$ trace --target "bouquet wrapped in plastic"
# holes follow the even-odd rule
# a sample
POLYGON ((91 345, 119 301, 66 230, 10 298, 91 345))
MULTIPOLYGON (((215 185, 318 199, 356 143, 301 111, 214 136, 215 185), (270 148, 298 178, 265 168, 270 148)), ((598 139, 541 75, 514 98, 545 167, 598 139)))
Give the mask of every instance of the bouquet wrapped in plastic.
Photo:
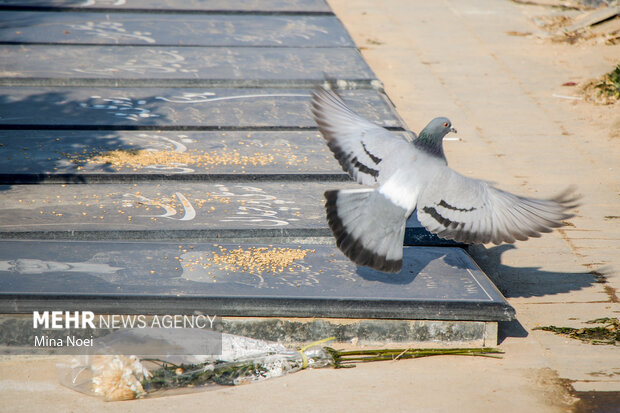
POLYGON ((199 388, 222 385, 237 385, 280 376, 308 368, 317 368, 333 365, 333 357, 320 345, 329 340, 323 340, 298 350, 288 349, 281 344, 207 330, 176 331, 172 334, 150 330, 125 330, 118 331, 98 340, 92 354, 73 357, 69 364, 57 365, 61 383, 75 390, 92 395, 102 396, 107 400, 127 400, 143 397, 166 390, 199 388), (221 354, 187 354, 193 348, 185 339, 189 332, 194 340, 212 341, 221 339, 221 354), (151 349, 147 354, 137 355, 126 353, 127 349, 134 347, 138 342, 143 349, 151 349), (161 354, 154 354, 156 348, 161 354))
POLYGON ((323 345, 334 338, 323 339, 298 349, 288 349, 281 344, 208 330, 192 329, 170 333, 166 331, 133 329, 118 331, 98 340, 90 355, 77 356, 72 358, 69 364, 57 365, 61 384, 89 395, 102 396, 106 401, 126 400, 195 389, 207 389, 219 386, 238 385, 278 377, 308 368, 340 367, 353 367, 354 363, 372 361, 404 359, 446 354, 459 355, 491 356, 502 351, 490 348, 436 349, 395 349, 339 351, 323 345), (212 354, 192 354, 196 349, 196 343, 218 343, 217 350, 212 354), (142 355, 136 355, 136 347, 142 351, 142 355))

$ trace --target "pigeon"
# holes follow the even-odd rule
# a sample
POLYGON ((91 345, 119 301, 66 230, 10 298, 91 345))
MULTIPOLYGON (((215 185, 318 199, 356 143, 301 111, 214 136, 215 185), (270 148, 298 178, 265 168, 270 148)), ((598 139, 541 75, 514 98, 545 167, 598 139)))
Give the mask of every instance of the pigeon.
POLYGON ((441 140, 450 132, 456 133, 449 119, 442 117, 434 118, 413 140, 409 140, 363 118, 351 110, 338 95, 332 91, 319 87, 312 92, 311 109, 316 123, 328 146, 344 170, 356 181, 365 186, 358 189, 329 190, 325 192, 327 221, 339 248, 354 263, 388 273, 401 272, 406 219, 416 210, 419 222, 430 232, 442 238, 468 244, 509 243, 535 237, 564 225, 562 221, 573 216, 569 211, 577 205, 573 187, 551 199, 528 198, 500 190, 487 181, 466 177, 449 168, 441 140))

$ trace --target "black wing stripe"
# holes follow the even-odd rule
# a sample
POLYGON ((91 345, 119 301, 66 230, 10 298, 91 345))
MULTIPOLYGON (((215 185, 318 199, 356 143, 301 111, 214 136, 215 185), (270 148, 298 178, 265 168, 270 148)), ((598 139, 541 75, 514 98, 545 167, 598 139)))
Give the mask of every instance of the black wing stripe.
POLYGON ((355 157, 351 159, 351 163, 361 172, 368 174, 374 177, 375 179, 378 175, 380 171, 370 168, 363 164, 358 161, 357 157, 355 157))
POLYGON ((361 142, 364 152, 369 156, 374 163, 378 165, 382 160, 382 159, 376 156, 369 152, 364 143, 365 142, 361 142))
POLYGON ((438 205, 439 206, 444 207, 444 208, 456 211, 465 212, 470 212, 476 210, 475 206, 468 209, 455 207, 449 204, 446 201, 442 200, 441 200, 438 205))
POLYGON ((438 212, 435 208, 431 207, 423 207, 423 211, 428 214, 440 224, 447 228, 454 228, 461 227, 465 225, 464 223, 456 222, 444 217, 440 214, 438 212))

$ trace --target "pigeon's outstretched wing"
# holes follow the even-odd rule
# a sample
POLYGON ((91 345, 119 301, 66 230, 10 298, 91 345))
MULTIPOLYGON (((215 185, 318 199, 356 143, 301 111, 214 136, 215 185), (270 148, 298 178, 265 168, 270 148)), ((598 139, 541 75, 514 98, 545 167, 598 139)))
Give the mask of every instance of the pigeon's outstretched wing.
POLYGON ((312 96, 312 112, 319 129, 327 143, 344 170, 359 183, 371 186, 379 182, 382 173, 391 162, 386 162, 386 158, 400 152, 399 148, 411 147, 411 143, 404 138, 396 135, 382 127, 371 122, 361 117, 348 108, 341 98, 331 91, 321 88, 316 88, 312 96))
POLYGON ((418 198, 417 209, 417 216, 422 225, 440 237, 466 243, 511 243, 517 240, 525 240, 531 237, 540 237, 541 233, 551 232, 553 228, 564 225, 561 221, 574 216, 567 211, 575 207, 578 197, 569 189, 555 198, 546 200, 522 197, 497 189, 485 181, 465 177, 446 167, 443 171, 430 181, 418 198))

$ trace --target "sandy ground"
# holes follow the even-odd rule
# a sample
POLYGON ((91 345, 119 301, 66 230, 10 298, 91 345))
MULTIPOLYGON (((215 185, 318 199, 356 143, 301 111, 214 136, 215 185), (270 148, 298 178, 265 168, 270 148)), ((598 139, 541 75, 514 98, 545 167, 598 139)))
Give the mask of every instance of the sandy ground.
POLYGON ((531 328, 544 325, 583 326, 585 321, 601 317, 620 317, 620 106, 599 106, 553 95, 579 96, 577 89, 561 85, 569 81, 581 82, 609 71, 620 61, 620 46, 607 46, 591 42, 573 45, 553 43, 530 36, 510 36, 507 31, 538 33, 540 29, 531 20, 535 16, 553 13, 554 9, 519 5, 504 0, 358 0, 330 0, 330 4, 347 27, 411 130, 418 131, 434 116, 448 116, 462 140, 445 142, 450 165, 464 174, 497 182, 501 188, 530 196, 550 196, 575 183, 584 200, 570 226, 540 238, 507 246, 476 248, 474 256, 516 309, 518 321, 501 325, 501 347, 506 353, 503 359, 443 357, 370 364, 351 369, 305 371, 286 377, 251 385, 193 394, 110 404, 71 391, 59 385, 55 375, 56 358, 12 359, 0 362, 0 411, 104 412, 109 411, 274 411, 307 412, 381 411, 390 412, 566 412, 576 407, 571 391, 620 391, 620 348, 590 345, 531 328))

